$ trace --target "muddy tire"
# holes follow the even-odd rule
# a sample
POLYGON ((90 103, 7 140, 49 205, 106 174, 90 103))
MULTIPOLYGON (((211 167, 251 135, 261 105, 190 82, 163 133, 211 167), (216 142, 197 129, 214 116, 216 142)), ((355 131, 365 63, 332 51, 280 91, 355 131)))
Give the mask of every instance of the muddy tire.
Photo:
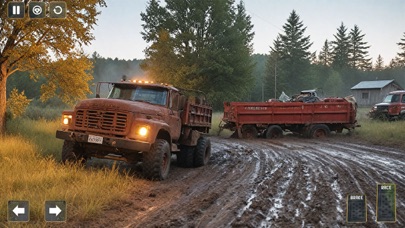
POLYGON ((283 131, 281 127, 277 125, 272 125, 267 128, 265 136, 267 139, 280 138, 283 136, 283 131))
POLYGON ((194 163, 195 147, 186 146, 182 146, 179 153, 175 156, 177 156, 177 165, 180 167, 189 168, 193 167, 194 163))
POLYGON ((257 128, 253 125, 244 125, 242 128, 242 138, 247 139, 252 139, 257 138, 258 134, 258 132, 257 128))
POLYGON ((211 143, 209 138, 201 137, 198 140, 197 145, 195 149, 194 160, 194 167, 199 167, 208 164, 211 154, 211 143))
POLYGON ((152 146, 149 152, 143 152, 143 173, 146 178, 154 180, 163 180, 167 178, 170 169, 171 157, 171 153, 169 144, 166 140, 162 139, 156 139, 155 143, 152 146))
POLYGON ((310 130, 309 134, 310 138, 323 138, 329 136, 330 132, 330 130, 328 126, 324 124, 316 124, 311 127, 310 130))
POLYGON ((84 157, 82 148, 80 148, 80 147, 76 142, 65 140, 62 149, 62 162, 64 163, 71 162, 71 163, 75 162, 83 164, 87 163, 86 162, 86 157, 84 157))

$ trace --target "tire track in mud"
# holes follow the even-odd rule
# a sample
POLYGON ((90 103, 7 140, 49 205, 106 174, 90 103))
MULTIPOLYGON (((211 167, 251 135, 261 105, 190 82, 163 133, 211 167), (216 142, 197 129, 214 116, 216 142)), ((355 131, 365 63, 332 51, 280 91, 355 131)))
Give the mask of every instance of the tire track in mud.
MULTIPOLYGON (((128 208, 123 218, 116 219, 117 226, 124 227, 345 227, 350 225, 346 223, 346 194, 365 194, 367 198, 367 206, 368 222, 359 226, 374 227, 403 227, 405 219, 405 152, 389 148, 355 144, 350 142, 346 142, 344 137, 314 140, 288 136, 282 139, 272 140, 259 139, 255 140, 229 139, 211 136, 212 148, 212 156, 208 165, 194 169, 176 168, 176 159, 173 157, 172 168, 168 179, 160 182, 147 182, 147 188, 138 191, 131 205, 138 205, 134 209, 128 208), (397 223, 387 224, 375 222, 376 183, 394 182, 397 186, 397 223)), ((111 225, 111 218, 97 222, 95 226, 111 225)))

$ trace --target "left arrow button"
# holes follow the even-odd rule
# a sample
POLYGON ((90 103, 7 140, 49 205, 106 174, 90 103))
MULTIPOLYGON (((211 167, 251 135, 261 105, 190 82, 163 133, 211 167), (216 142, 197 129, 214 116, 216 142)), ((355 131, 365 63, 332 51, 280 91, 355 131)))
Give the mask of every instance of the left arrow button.
POLYGON ((23 207, 19 208, 21 207, 18 207, 18 204, 13 210, 14 214, 17 216, 19 216, 21 214, 25 214, 25 208, 23 207))
POLYGON ((11 222, 28 222, 29 220, 29 202, 27 201, 8 201, 8 207, 7 220, 11 222))

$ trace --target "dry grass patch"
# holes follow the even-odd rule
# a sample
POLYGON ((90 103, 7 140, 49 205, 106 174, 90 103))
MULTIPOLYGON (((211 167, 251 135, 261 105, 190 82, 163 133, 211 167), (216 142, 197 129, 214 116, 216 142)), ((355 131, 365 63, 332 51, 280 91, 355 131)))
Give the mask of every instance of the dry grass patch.
MULTIPOLYGON (((0 185, 0 226, 7 216, 7 200, 28 200, 30 204, 30 224, 44 225, 44 201, 49 200, 65 200, 67 204, 67 213, 68 221, 92 219, 100 215, 104 209, 110 206, 112 202, 126 200, 135 187, 141 187, 147 183, 143 180, 138 181, 131 176, 119 170, 116 166, 100 168, 86 168, 80 165, 70 164, 64 165, 58 162, 63 141, 55 138, 55 132, 59 125, 59 121, 53 121, 20 119, 9 122, 7 127, 10 133, 0 139, 0 174, 1 178, 0 185)), ((2 225, 11 225, 11 223, 6 223, 2 225)))

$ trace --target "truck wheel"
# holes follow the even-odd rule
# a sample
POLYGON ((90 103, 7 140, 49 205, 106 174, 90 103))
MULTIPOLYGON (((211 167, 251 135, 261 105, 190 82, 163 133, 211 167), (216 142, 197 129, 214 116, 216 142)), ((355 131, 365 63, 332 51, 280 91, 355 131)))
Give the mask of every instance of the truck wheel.
POLYGON ((150 179, 157 180, 163 180, 167 178, 169 172, 171 159, 171 155, 169 143, 163 139, 156 139, 155 143, 152 146, 149 152, 143 152, 143 172, 145 177, 150 179))
POLYGON ((62 152, 62 161, 63 163, 70 162, 78 162, 82 164, 85 164, 86 162, 86 158, 84 157, 82 149, 76 142, 65 140, 63 145, 62 152))
POLYGON ((313 125, 310 130, 310 137, 315 138, 321 138, 326 137, 330 134, 330 130, 328 126, 324 124, 315 124, 317 125, 313 125))
POLYGON ((197 145, 195 150, 194 161, 194 166, 197 167, 203 166, 207 164, 208 164, 211 154, 211 145, 210 140, 209 138, 201 137, 198 140, 197 145))
POLYGON ((268 127, 266 131, 266 138, 270 139, 273 138, 281 138, 283 135, 283 131, 281 127, 277 125, 272 125, 268 127))
POLYGON ((178 166, 182 167, 187 168, 193 167, 195 149, 194 147, 186 146, 181 146, 180 152, 176 155, 177 157, 177 162, 178 166))
POLYGON ((257 138, 258 134, 258 132, 257 128, 253 125, 244 125, 242 128, 242 138, 247 139, 252 139, 257 138))

